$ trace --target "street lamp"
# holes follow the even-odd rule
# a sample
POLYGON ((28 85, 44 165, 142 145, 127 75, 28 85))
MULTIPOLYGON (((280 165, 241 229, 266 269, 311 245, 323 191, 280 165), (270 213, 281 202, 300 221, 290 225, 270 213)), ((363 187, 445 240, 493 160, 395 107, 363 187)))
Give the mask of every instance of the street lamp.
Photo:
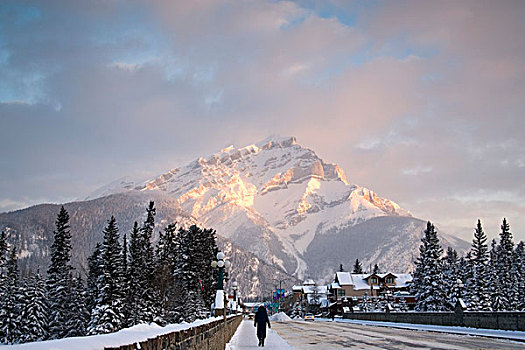
POLYGON ((230 268, 231 264, 229 260, 225 260, 225 255, 223 252, 219 252, 216 257, 217 258, 216 262, 214 259, 211 263, 211 267, 219 269, 218 278, 218 285, 216 293, 215 302, 215 308, 216 314, 221 314, 226 315, 224 307, 224 286, 223 282, 224 278, 224 269, 230 268))
POLYGON ((464 286, 464 285, 461 279, 458 278, 456 282, 456 286, 458 291, 458 299, 461 299, 461 288, 465 287, 464 286))
POLYGON ((461 297, 461 290, 464 286, 464 285, 461 279, 457 279, 456 282, 455 286, 457 287, 458 295, 457 294, 457 299, 455 307, 455 311, 458 312, 462 312, 467 308, 461 297))
POLYGON ((234 310, 233 313, 237 313, 237 294, 236 296, 237 288, 238 286, 236 281, 233 281, 232 285, 233 293, 233 305, 232 309, 234 310))

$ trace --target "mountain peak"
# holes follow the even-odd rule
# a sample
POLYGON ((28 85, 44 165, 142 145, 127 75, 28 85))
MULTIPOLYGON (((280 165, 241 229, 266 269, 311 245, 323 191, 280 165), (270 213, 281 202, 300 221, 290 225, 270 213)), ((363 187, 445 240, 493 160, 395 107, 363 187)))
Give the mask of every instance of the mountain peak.
POLYGON ((256 146, 263 149, 270 149, 276 147, 289 147, 297 144, 296 139, 294 136, 287 136, 283 137, 278 135, 272 135, 261 141, 257 143, 256 142, 256 146))

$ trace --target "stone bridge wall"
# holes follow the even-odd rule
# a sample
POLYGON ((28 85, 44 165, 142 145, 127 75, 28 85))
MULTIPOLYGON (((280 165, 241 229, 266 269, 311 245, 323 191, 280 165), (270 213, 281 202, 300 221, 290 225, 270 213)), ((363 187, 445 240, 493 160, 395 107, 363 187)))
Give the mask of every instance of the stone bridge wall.
POLYGON ((364 320, 406 323, 423 324, 447 326, 458 326, 479 328, 509 330, 514 330, 525 331, 525 312, 481 312, 458 311, 454 312, 371 312, 367 313, 361 312, 345 313, 342 318, 364 320))
POLYGON ((134 350, 138 349, 145 350, 181 350, 185 349, 190 350, 224 350, 226 344, 232 337, 242 320, 242 315, 227 317, 226 323, 224 320, 219 320, 206 324, 184 330, 169 333, 137 343, 124 345, 117 347, 106 347, 105 350, 134 350))

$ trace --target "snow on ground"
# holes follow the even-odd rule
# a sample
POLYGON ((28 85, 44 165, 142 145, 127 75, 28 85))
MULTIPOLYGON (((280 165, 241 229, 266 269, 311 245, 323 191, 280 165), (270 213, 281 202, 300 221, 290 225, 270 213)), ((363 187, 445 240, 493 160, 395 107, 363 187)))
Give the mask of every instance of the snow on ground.
MULTIPOLYGON (((239 350, 257 347, 258 341, 256 334, 256 329, 253 325, 253 321, 247 320, 243 320, 236 332, 228 344, 226 344, 226 350, 239 350)), ((271 350, 295 350, 272 329, 267 329, 267 337, 266 337, 264 349, 271 350)))
POLYGON ((287 315, 283 312, 279 312, 279 313, 273 315, 269 317, 270 321, 279 322, 285 322, 293 320, 287 315))
POLYGON ((129 328, 123 329, 114 333, 80 337, 74 337, 61 339, 27 343, 14 345, 8 345, 0 346, 0 349, 7 348, 10 350, 69 350, 101 350, 105 347, 116 347, 146 340, 160 335, 193 327, 211 322, 221 317, 195 321, 191 323, 171 324, 164 327, 159 326, 155 324, 140 324, 129 328))
MULTIPOLYGON (((351 323, 356 324, 387 327, 391 328, 395 328, 426 331, 466 335, 481 336, 486 337, 516 340, 525 342, 525 331, 514 331, 491 329, 485 329, 465 327, 429 325, 419 324, 400 323, 390 322, 372 321, 348 319, 336 319, 335 322, 351 323)), ((327 319, 317 319, 321 321, 330 321, 327 319)))

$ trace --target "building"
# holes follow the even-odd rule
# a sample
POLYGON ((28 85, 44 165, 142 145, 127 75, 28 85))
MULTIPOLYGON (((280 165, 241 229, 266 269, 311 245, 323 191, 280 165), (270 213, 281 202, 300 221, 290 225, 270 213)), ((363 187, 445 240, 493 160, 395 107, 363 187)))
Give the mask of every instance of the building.
POLYGON ((325 285, 317 285, 313 280, 309 279, 309 280, 304 281, 302 285, 295 285, 292 287, 293 295, 292 304, 297 306, 301 308, 303 312, 313 312, 318 311, 324 308, 328 305, 329 290, 329 286, 325 285))
POLYGON ((343 298, 359 298, 364 296, 365 294, 371 297, 378 296, 387 293, 393 294, 397 292, 408 292, 412 277, 410 274, 391 273, 377 274, 353 274, 349 272, 336 272, 334 280, 329 286, 329 290, 333 295, 333 301, 337 301, 343 298))

